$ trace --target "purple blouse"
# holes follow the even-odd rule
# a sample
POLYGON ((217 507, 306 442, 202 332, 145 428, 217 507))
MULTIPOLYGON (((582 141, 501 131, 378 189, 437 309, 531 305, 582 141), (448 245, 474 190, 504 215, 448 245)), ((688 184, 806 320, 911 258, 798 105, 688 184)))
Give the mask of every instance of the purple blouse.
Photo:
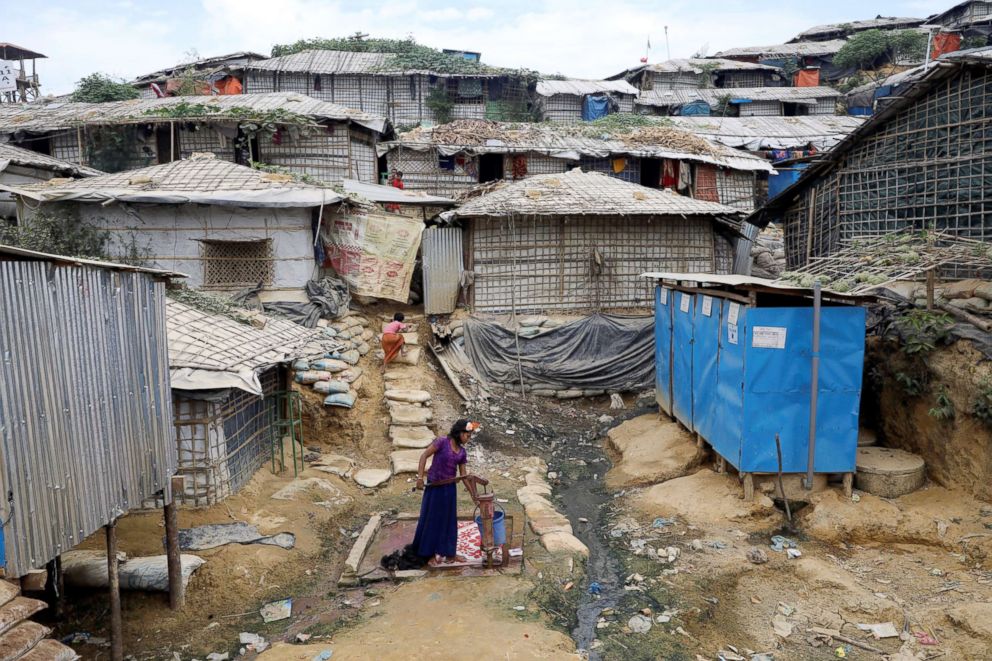
POLYGON ((451 449, 452 442, 447 435, 434 439, 433 446, 436 450, 431 466, 427 474, 428 482, 434 482, 454 478, 457 474, 457 465, 467 463, 467 453, 463 447, 456 452, 451 449))

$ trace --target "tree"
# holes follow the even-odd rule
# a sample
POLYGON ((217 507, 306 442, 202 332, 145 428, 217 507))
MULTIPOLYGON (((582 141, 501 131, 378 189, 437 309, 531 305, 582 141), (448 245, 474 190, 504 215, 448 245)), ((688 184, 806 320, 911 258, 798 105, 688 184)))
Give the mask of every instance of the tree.
POLYGON ((140 97, 139 90, 127 83, 122 79, 115 79, 108 75, 98 72, 86 76, 77 82, 77 86, 70 99, 76 102, 103 102, 127 100, 140 97))
POLYGON ((914 30, 884 31, 876 29, 862 32, 851 37, 848 41, 833 57, 833 65, 846 69, 851 68, 860 70, 873 69, 886 64, 892 64, 899 60, 912 60, 921 62, 926 58, 927 35, 914 30))

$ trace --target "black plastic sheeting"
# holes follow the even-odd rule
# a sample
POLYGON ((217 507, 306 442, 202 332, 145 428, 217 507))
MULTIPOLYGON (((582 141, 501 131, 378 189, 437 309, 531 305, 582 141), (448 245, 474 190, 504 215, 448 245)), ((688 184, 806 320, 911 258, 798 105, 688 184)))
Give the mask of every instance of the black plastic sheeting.
MULTIPOLYGON (((308 328, 314 328, 320 318, 336 318, 348 310, 351 298, 347 284, 341 279, 326 277, 320 280, 310 280, 304 287, 309 299, 309 303, 295 302, 270 302, 262 303, 263 311, 277 314, 308 328)), ((256 297, 263 288, 261 284, 256 287, 244 290, 232 297, 236 302, 243 303, 252 297, 256 297)))
MULTIPOLYGON (((529 338, 519 337, 519 364, 523 374, 524 383, 536 388, 543 386, 573 389, 619 391, 638 390, 653 386, 655 370, 654 351, 654 316, 626 316, 597 314, 529 338)), ((481 377, 489 383, 506 384, 519 382, 517 345, 514 332, 500 325, 470 318, 464 325, 464 339, 466 353, 481 377)))

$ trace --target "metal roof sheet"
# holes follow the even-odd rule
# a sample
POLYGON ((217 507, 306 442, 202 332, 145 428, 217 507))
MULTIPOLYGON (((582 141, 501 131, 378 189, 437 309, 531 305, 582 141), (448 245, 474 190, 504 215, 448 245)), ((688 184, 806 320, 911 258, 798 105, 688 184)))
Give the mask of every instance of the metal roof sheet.
POLYGON ((86 177, 104 174, 102 171, 55 158, 13 145, 0 143, 0 171, 3 171, 8 163, 27 167, 31 167, 39 169, 77 177, 86 177))
POLYGON ((788 149, 812 144, 821 150, 829 149, 862 124, 866 118, 837 115, 809 115, 805 116, 707 117, 703 116, 667 117, 673 125, 729 147, 744 148, 754 151, 765 149, 788 149))
POLYGON ((316 331, 284 319, 266 318, 264 328, 258 328, 224 316, 207 313, 172 299, 166 301, 166 314, 169 360, 173 388, 192 390, 234 387, 261 395, 262 391, 257 374, 265 368, 291 360, 301 355, 304 347, 320 334, 316 331))
POLYGON ((661 106, 679 105, 693 101, 703 100, 712 106, 720 103, 723 99, 728 97, 733 100, 804 102, 813 103, 818 99, 840 97, 840 92, 830 87, 821 86, 817 87, 768 87, 746 88, 708 88, 642 91, 635 101, 638 105, 661 106))
POLYGON ((541 96, 548 97, 560 94, 566 94, 579 96, 602 93, 611 93, 637 95, 638 90, 629 83, 623 80, 588 80, 570 79, 568 80, 543 80, 538 82, 536 86, 536 93, 541 96))
POLYGON ((800 42, 810 38, 831 34, 837 32, 848 34, 873 29, 895 29, 917 27, 924 23, 925 19, 908 17, 886 17, 878 16, 873 19, 858 20, 839 23, 827 24, 814 26, 798 34, 792 41, 800 42))
MULTIPOLYGON (((661 280, 677 282, 690 282, 700 286, 713 285, 725 286, 750 290, 758 290, 773 291, 777 293, 807 297, 813 297, 813 289, 801 287, 776 280, 771 280, 750 276, 727 274, 658 272, 645 272, 641 277, 653 280, 661 280)), ((851 295, 830 291, 823 290, 822 294, 825 298, 838 299, 846 299, 853 302, 866 299, 865 295, 851 295)))
POLYGON ((847 42, 844 38, 835 40, 798 42, 766 46, 760 46, 733 48, 716 53, 714 58, 745 57, 774 58, 780 56, 826 56, 836 54, 847 42))
POLYGON ((208 57, 180 63, 149 73, 137 76, 130 84, 138 84, 147 83, 168 77, 178 71, 183 71, 191 67, 197 70, 202 70, 212 68, 220 68, 233 65, 239 69, 249 62, 267 59, 268 56, 259 53, 247 51, 240 51, 223 55, 208 57))
POLYGON ((182 273, 133 265, 46 253, 0 244, 0 262, 4 257, 17 258, 6 261, 46 261, 62 265, 87 266, 116 271, 136 272, 171 278, 184 278, 189 276, 182 273))
POLYGON ((236 121, 230 113, 238 109, 261 111, 282 110, 320 120, 352 121, 380 133, 385 129, 387 119, 300 94, 287 92, 256 94, 153 98, 101 103, 66 102, 19 104, 0 104, 0 133, 12 133, 18 131, 49 131, 91 125, 161 121, 168 118, 153 115, 154 111, 183 104, 200 105, 217 110, 204 112, 202 116, 183 116, 181 121, 224 121, 236 121))
POLYGON ((0 59, 16 60, 21 58, 32 59, 47 59, 46 55, 30 50, 8 42, 0 42, 0 59))
POLYGON ((694 215, 740 217, 741 211, 724 205, 686 197, 668 190, 653 189, 624 181, 600 172, 585 172, 577 168, 562 174, 537 175, 505 185, 471 199, 452 213, 458 217, 521 215, 564 216, 591 215, 685 216, 694 215))
POLYGON ((460 77, 483 78, 496 77, 504 74, 486 70, 485 65, 481 65, 482 70, 478 72, 454 74, 427 70, 392 68, 389 64, 394 55, 390 53, 358 52, 325 50, 308 50, 251 63, 246 66, 246 70, 291 72, 330 75, 394 75, 427 74, 443 77, 460 77))
POLYGON ((43 202, 65 201, 102 202, 112 200, 136 203, 178 204, 196 203, 248 207, 309 207, 340 202, 345 198, 333 190, 302 183, 287 175, 269 173, 211 157, 199 157, 122 172, 66 181, 23 185, 0 185, 0 189, 43 202))
POLYGON ((393 203, 424 206, 449 206, 455 204, 455 199, 431 195, 421 191, 414 191, 399 189, 392 186, 367 183, 351 179, 343 179, 343 187, 347 193, 359 196, 370 201, 380 203, 393 203))

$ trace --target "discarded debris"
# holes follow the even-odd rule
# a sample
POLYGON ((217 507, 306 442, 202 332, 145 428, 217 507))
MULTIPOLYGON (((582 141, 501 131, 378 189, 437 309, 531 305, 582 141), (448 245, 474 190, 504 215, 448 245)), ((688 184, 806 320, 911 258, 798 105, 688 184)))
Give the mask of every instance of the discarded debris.
POLYGON ((652 524, 652 528, 661 528, 669 526, 675 524, 675 518, 670 518, 658 517, 654 519, 652 524))
POLYGON ((651 618, 641 614, 638 614, 631 617, 628 621, 627 626, 632 632, 641 634, 646 633, 652 628, 652 622, 651 618))
POLYGON ((771 546, 772 550, 780 552, 792 548, 797 548, 797 543, 793 540, 779 535, 771 537, 771 546))
POLYGON ((289 598, 267 603, 261 608, 260 613, 264 623, 279 621, 291 617, 292 611, 292 599, 289 598))
POLYGON ((884 622, 886 623, 864 624, 857 624, 857 626, 860 630, 872 633, 875 639, 891 638, 898 637, 899 633, 892 622, 884 622))
POLYGON ((769 560, 767 554, 764 550, 753 546, 746 554, 747 559, 754 564, 766 564, 769 560))

